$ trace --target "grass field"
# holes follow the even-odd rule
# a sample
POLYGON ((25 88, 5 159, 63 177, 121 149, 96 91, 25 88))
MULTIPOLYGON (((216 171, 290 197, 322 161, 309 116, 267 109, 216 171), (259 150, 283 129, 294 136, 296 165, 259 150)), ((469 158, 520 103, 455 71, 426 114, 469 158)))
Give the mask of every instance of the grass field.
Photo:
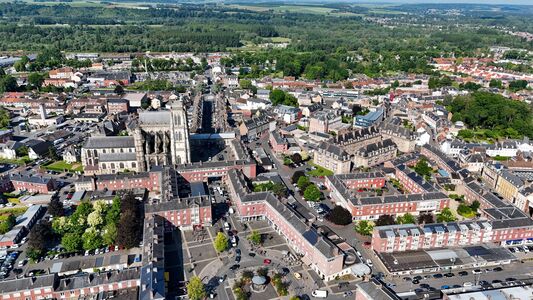
POLYGON ((0 209, 0 221, 2 221, 6 219, 10 214, 12 214, 16 216, 22 215, 27 209, 27 207, 18 207, 14 208, 6 208, 0 209))
POLYGON ((306 173, 310 176, 315 177, 330 176, 334 174, 334 172, 325 168, 322 167, 315 164, 311 161, 309 161, 309 164, 317 168, 314 170, 309 171, 306 173))
POLYGON ((45 169, 62 172, 65 170, 70 171, 82 171, 83 169, 82 165, 79 163, 71 164, 67 163, 64 161, 57 161, 42 167, 46 168, 45 169))
MULTIPOLYGON (((31 4, 42 5, 46 6, 61 5, 68 5, 74 7, 107 7, 111 8, 116 7, 133 8, 142 9, 146 9, 150 6, 154 5, 154 3, 144 2, 119 2, 121 3, 94 1, 86 0, 67 2, 62 2, 48 1, 40 2, 29 0, 23 0, 21 1, 31 4)), ((11 0, 0 0, 0 2, 11 2, 11 0)))

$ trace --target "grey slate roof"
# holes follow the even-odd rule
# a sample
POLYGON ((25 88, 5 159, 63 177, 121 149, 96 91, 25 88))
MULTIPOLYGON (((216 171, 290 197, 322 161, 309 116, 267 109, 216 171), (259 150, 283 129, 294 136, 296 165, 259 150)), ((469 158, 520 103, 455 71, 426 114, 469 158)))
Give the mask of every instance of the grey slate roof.
POLYGON ((131 136, 99 136, 97 137, 90 137, 84 147, 84 148, 91 149, 114 148, 135 148, 134 142, 134 138, 131 136))

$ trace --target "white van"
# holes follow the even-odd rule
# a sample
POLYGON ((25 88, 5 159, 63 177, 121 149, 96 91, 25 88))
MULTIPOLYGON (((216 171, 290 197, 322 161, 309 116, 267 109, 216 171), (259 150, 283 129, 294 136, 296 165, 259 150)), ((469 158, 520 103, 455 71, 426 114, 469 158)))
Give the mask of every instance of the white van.
POLYGON ((312 296, 316 298, 327 298, 328 294, 329 293, 325 290, 315 290, 312 292, 312 296))
POLYGON ((229 223, 227 222, 225 222, 224 225, 224 229, 228 231, 232 228, 231 227, 229 223))

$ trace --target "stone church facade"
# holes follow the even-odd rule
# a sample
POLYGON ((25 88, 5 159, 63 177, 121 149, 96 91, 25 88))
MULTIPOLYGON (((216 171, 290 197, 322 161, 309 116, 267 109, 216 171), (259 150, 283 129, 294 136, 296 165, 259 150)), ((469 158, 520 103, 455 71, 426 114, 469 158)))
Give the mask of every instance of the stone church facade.
POLYGON ((182 101, 174 101, 170 106, 170 110, 150 111, 139 112, 139 117, 135 124, 130 131, 130 136, 122 137, 109 136, 99 137, 91 137, 82 149, 82 161, 86 175, 97 174, 113 174, 125 171, 145 172, 150 170, 152 166, 164 166, 191 163, 187 116, 182 101), (122 161, 114 161, 115 157, 122 161))

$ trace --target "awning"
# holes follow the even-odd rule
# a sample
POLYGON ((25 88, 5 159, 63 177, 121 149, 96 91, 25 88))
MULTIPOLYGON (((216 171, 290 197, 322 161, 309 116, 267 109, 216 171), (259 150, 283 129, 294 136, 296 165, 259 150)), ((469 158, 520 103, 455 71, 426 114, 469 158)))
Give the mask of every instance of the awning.
POLYGON ((351 267, 352 273, 357 276, 362 276, 367 275, 371 273, 371 269, 365 264, 360 263, 351 267))

